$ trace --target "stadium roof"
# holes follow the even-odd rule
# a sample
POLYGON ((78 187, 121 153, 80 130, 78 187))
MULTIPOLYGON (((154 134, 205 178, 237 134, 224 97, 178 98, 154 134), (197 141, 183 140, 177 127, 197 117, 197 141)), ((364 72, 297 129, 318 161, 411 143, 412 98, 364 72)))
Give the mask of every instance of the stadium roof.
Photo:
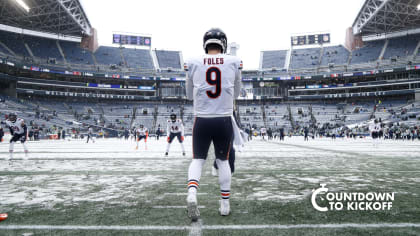
POLYGON ((79 1, 80 0, 22 0, 31 9, 27 11, 18 4, 16 0, 0 0, 0 23, 6 25, 31 30, 79 37, 83 35, 91 35, 91 25, 79 1))
POLYGON ((420 0, 366 0, 363 6, 353 24, 353 30, 354 34, 369 35, 389 33, 420 28, 420 11, 416 7, 420 4, 420 0))

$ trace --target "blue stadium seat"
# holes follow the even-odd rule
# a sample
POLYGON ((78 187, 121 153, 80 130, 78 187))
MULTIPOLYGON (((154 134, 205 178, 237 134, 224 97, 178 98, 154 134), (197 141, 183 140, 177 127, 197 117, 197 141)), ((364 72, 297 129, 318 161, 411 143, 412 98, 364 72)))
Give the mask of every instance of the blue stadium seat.
POLYGON ((153 62, 151 55, 149 50, 141 49, 124 48, 122 49, 121 49, 124 56, 125 60, 130 68, 145 69, 154 69, 153 62))
POLYGON ((420 35, 409 35, 409 36, 390 39, 386 50, 383 58, 386 59, 406 57, 412 55, 420 39, 420 35))
POLYGON ((0 41, 2 42, 17 55, 29 57, 30 56, 24 45, 23 40, 23 36, 22 34, 12 33, 13 32, 0 31, 0 41))
POLYGON ((114 47, 100 46, 96 51, 94 54, 96 58, 97 63, 105 65, 115 64, 118 65, 124 65, 124 63, 121 57, 120 50, 120 48, 114 47))
POLYGON ((329 64, 342 65, 347 64, 350 53, 348 50, 341 45, 337 46, 324 47, 324 48, 321 65, 324 66, 328 66, 329 64))
POLYGON ((275 68, 285 68, 286 66, 285 64, 288 50, 276 50, 274 51, 263 51, 262 65, 262 69, 270 69, 274 67, 275 68))
POLYGON ((62 49, 66 59, 69 63, 94 65, 94 63, 91 52, 80 47, 80 43, 67 41, 60 41, 60 45, 62 49))
POLYGON ((178 51, 172 51, 156 50, 156 54, 159 65, 161 69, 165 69, 170 67, 176 69, 181 69, 180 55, 178 51))
POLYGON ((290 68, 292 69, 311 68, 317 67, 319 66, 320 48, 309 48, 305 49, 293 49, 292 54, 291 64, 290 68))
POLYGON ((32 36, 28 35, 24 35, 24 42, 28 45, 32 52, 34 56, 46 60, 50 58, 55 58, 57 62, 63 61, 63 58, 59 51, 58 46, 57 48, 56 40, 52 39, 45 38, 32 36))
POLYGON ((352 64, 364 63, 377 61, 382 50, 385 42, 384 40, 380 40, 378 41, 374 41, 365 43, 365 46, 361 48, 354 51, 353 51, 351 63, 352 64))

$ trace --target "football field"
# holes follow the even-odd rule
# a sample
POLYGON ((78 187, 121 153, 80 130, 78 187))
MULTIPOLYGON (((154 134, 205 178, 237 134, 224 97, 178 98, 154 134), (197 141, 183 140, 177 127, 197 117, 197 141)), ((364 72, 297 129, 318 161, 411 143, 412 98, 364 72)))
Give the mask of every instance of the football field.
POLYGON ((218 214, 220 194, 217 177, 211 176, 211 165, 214 159, 212 149, 203 171, 198 194, 198 202, 202 219, 192 224, 186 213, 187 172, 191 157, 191 137, 187 137, 185 143, 187 155, 182 157, 180 145, 175 141, 172 145, 168 158, 164 156, 166 140, 149 138, 146 151, 143 141, 137 151, 134 142, 116 139, 97 139, 95 143, 86 144, 83 140, 29 142, 30 160, 22 160, 23 150, 20 144, 15 145, 15 159, 11 161, 4 160, 8 154, 8 142, 0 144, 0 213, 7 212, 10 218, 0 223, 0 235, 420 235, 420 141, 382 141, 375 148, 370 139, 318 139, 304 142, 302 137, 286 138, 285 142, 254 140, 248 143, 244 151, 236 155, 236 170, 232 179, 231 215, 223 217, 218 214), (331 192, 392 192, 396 194, 390 210, 351 211, 343 210, 331 210, 324 212, 316 211, 311 202, 312 191, 319 188, 324 183, 331 192))

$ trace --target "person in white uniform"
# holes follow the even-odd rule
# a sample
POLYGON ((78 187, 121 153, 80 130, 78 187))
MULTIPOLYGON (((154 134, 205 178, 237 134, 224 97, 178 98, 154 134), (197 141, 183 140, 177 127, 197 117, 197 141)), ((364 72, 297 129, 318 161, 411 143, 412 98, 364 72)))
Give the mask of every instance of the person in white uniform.
POLYGON ((10 131, 10 135, 13 137, 10 139, 9 150, 9 160, 13 158, 14 146, 14 144, 18 141, 20 141, 23 146, 25 154, 25 159, 29 158, 28 157, 28 149, 26 143, 28 133, 26 124, 25 124, 23 119, 19 118, 18 118, 16 113, 9 113, 8 118, 5 122, 10 131))
POLYGON ((165 154, 165 156, 168 156, 170 146, 175 137, 177 138, 181 146, 183 156, 185 156, 185 149, 183 144, 184 138, 184 127, 181 119, 177 119, 176 114, 171 114, 170 116, 170 120, 167 121, 167 146, 165 154))
POLYGON ((234 133, 231 117, 233 115, 234 101, 240 94, 241 86, 241 76, 242 62, 238 57, 232 56, 226 54, 227 46, 227 38, 225 33, 221 29, 213 28, 206 32, 203 38, 203 46, 206 54, 187 61, 184 67, 187 72, 186 87, 186 92, 188 99, 193 100, 193 109, 195 117, 193 128, 193 159, 189 167, 188 174, 188 195, 187 199, 188 215, 193 221, 197 220, 200 214, 198 210, 196 197, 203 166, 207 157, 208 152, 211 142, 214 145, 216 160, 219 171, 219 180, 221 195, 219 213, 223 216, 230 215, 230 203, 229 203, 231 184, 231 170, 229 166, 228 159, 232 144, 234 133))

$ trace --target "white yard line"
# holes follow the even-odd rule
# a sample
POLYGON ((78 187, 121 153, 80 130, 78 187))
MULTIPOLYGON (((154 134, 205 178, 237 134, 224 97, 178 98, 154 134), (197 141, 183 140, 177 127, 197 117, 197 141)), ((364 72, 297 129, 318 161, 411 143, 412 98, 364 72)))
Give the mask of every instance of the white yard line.
POLYGON ((19 230, 23 229, 38 230, 118 230, 122 231, 139 230, 188 230, 192 227, 188 226, 120 226, 116 225, 112 226, 98 226, 100 225, 95 226, 89 225, 91 226, 75 225, 1 225, 0 230, 19 230))
MULTIPOLYGON (((160 175, 164 174, 169 175, 176 175, 180 177, 185 175, 187 173, 184 171, 158 171, 154 170, 122 171, 117 171, 111 170, 107 171, 87 170, 74 171, 70 170, 59 171, 43 170, 35 171, 37 170, 28 170, 30 171, 20 170, 13 171, 5 170, 0 170, 0 176, 13 176, 17 175, 21 176, 42 175, 87 175, 85 174, 94 175, 105 175, 109 176, 116 175, 134 176, 142 174, 155 175, 160 175)), ((239 171, 235 172, 235 175, 251 174, 255 174, 292 173, 335 173, 339 174, 354 173, 354 174, 361 173, 420 173, 420 170, 400 170, 402 171, 394 170, 330 170, 319 170, 315 169, 307 170, 273 170, 267 169, 263 171, 239 171)), ((176 186, 187 184, 172 184, 176 186)), ((205 186, 210 184, 200 184, 201 186, 205 186)), ((21 163, 25 163, 22 160, 21 163)))
POLYGON ((342 224, 307 224, 285 225, 206 225, 202 226, 203 229, 212 230, 231 229, 235 230, 254 229, 326 229, 330 228, 334 229, 347 228, 359 228, 357 229, 374 228, 420 228, 420 223, 379 223, 369 224, 347 223, 342 224))
MULTIPOLYGON (((187 208, 186 204, 185 206, 154 206, 151 208, 160 209, 185 209, 187 208)), ((207 208, 204 206, 198 206, 198 208, 207 208)))
MULTIPOLYGON (((184 193, 165 193, 162 195, 169 195, 182 196, 186 196, 189 194, 186 192, 184 193)), ((197 193, 197 195, 208 195, 208 193, 197 193)))
POLYGON ((189 236, 201 236, 202 234, 202 219, 200 219, 196 222, 192 222, 190 232, 189 231, 189 236))
MULTIPOLYGON (((200 225, 201 229, 206 230, 221 230, 228 229, 235 230, 258 229, 330 229, 353 228, 363 229, 368 228, 420 228, 420 223, 379 223, 369 224, 347 223, 342 224, 307 224, 285 225, 200 225)), ((156 225, 134 226, 123 226, 117 225, 111 226, 89 225, 83 226, 85 225, 0 225, 0 230, 19 230, 23 229, 40 230, 118 230, 122 231, 139 230, 190 230, 198 226, 195 225, 191 226, 160 226, 156 225)), ((197 223, 201 223, 199 220, 197 223)))

